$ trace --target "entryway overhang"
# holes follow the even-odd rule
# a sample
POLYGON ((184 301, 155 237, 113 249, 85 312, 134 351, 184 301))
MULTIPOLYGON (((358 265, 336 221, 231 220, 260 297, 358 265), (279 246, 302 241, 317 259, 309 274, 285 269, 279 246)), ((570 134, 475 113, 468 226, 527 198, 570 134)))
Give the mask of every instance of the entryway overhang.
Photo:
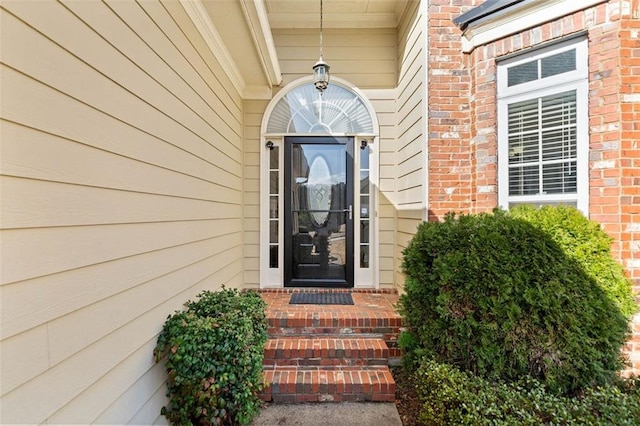
MULTIPOLYGON (((282 84, 282 76, 278 56, 272 34, 272 29, 319 28, 320 0, 179 0, 183 7, 203 38, 205 43, 228 74, 236 90, 245 99, 271 99, 274 88, 282 84)), ((324 0, 324 28, 331 29, 397 28, 408 8, 410 0, 324 0)))
POLYGON ((279 85, 282 80, 280 68, 275 46, 273 41, 265 4, 263 0, 181 0, 181 3, 211 51, 229 75, 234 86, 244 99, 270 99, 272 95, 272 88, 279 85))

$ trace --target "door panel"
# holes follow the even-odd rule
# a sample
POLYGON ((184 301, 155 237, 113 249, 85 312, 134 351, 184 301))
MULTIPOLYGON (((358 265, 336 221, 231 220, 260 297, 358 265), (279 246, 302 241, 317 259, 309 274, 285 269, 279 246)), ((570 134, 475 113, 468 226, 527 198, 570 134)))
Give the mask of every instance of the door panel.
POLYGON ((285 137, 285 239, 284 243, 285 257, 285 286, 353 287, 353 138, 312 137, 285 137))

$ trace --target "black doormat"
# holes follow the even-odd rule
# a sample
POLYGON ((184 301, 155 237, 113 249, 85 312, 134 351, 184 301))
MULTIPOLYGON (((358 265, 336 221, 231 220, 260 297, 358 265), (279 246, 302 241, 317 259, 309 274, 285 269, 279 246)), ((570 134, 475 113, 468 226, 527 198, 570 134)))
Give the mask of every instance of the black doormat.
POLYGON ((291 298, 289 304, 306 304, 329 305, 354 305, 351 293, 306 293, 293 293, 291 298))

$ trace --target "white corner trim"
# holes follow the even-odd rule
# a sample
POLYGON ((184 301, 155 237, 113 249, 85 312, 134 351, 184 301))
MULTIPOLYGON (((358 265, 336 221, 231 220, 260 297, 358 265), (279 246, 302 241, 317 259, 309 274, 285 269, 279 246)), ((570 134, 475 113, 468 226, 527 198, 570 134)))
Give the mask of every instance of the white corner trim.
POLYGON ((580 10, 584 10, 597 4, 605 2, 607 0, 539 0, 532 2, 528 2, 519 7, 515 6, 513 12, 500 14, 497 18, 470 25, 464 32, 462 38, 462 51, 467 54, 477 47, 519 32, 565 16, 580 10))
POLYGON ((428 109, 429 93, 429 52, 429 43, 428 18, 428 2, 425 0, 420 3, 419 7, 422 33, 421 42, 422 44, 421 49, 423 57, 422 63, 423 65, 421 75, 423 85, 421 105, 422 109, 422 130, 423 134, 422 141, 422 179, 422 221, 428 221, 429 201, 429 113, 428 109))
POLYGON ((239 69, 223 42, 221 37, 215 28, 201 0, 180 0, 180 3, 198 30, 211 51, 227 73, 231 81, 238 93, 243 94, 245 87, 245 82, 239 69))
POLYGON ((259 54, 264 73, 271 85, 276 86, 282 82, 282 77, 274 41, 272 35, 264 0, 241 0, 242 9, 253 39, 255 45, 259 54))
POLYGON ((476 45, 474 45, 472 41, 466 37, 466 34, 463 34, 462 40, 462 50, 464 53, 468 53, 472 51, 477 46, 481 45, 481 42, 476 45))

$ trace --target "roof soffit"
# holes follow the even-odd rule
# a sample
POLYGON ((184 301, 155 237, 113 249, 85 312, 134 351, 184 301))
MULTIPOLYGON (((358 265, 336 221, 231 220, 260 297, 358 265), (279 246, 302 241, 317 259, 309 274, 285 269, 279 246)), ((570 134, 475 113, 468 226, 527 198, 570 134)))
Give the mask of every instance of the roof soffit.
MULTIPOLYGON (((328 28, 396 28, 406 9, 408 4, 416 0, 323 0, 323 27, 328 28)), ((320 14, 320 0, 264 0, 266 5, 271 28, 278 29, 305 28, 319 28, 320 14)))
POLYGON ((183 6, 213 53, 228 74, 234 86, 244 98, 271 98, 271 87, 279 84, 281 79, 279 66, 263 1, 259 0, 180 0, 183 6))
MULTIPOLYGON (((271 98, 273 87, 281 83, 282 78, 271 29, 319 28, 320 0, 179 0, 215 56, 228 74, 235 88, 245 98, 271 98)), ((409 8, 409 4, 426 0, 323 0, 323 27, 328 28, 352 29, 367 28, 397 28, 409 8)))

